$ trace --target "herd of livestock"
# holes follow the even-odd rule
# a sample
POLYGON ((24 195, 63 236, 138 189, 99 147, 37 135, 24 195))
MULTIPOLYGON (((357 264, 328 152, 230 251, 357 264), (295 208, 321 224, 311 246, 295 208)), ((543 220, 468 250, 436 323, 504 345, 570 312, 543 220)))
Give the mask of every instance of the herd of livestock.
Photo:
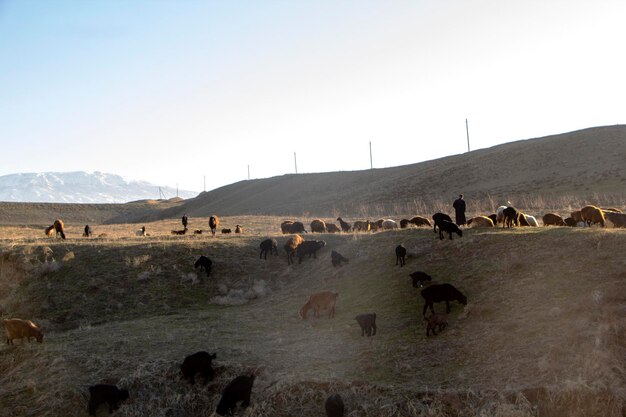
MULTIPOLYGON (((383 219, 373 222, 367 220, 347 223, 341 217, 337 218, 338 225, 318 219, 311 221, 310 228, 311 233, 368 232, 413 227, 433 227, 440 239, 444 239, 444 233, 448 233, 450 240, 455 233, 462 238, 463 230, 446 213, 435 213, 431 219, 420 216, 399 220, 383 219)), ((451 301, 456 301, 463 305, 467 305, 467 297, 449 283, 427 285, 421 292, 424 301, 423 314, 426 324, 426 336, 435 335, 447 327, 451 301), (446 314, 436 314, 432 305, 436 302, 446 302, 446 314), (426 316, 427 309, 431 309, 431 316, 426 316)), ((542 218, 543 226, 590 226, 596 224, 602 227, 626 227, 626 215, 616 208, 601 208, 594 206, 586 206, 565 218, 555 213, 546 213, 542 218)), ((286 221, 281 224, 281 233, 290 235, 283 246, 289 266, 297 256, 299 264, 305 256, 316 258, 316 252, 327 245, 324 240, 304 240, 301 235, 307 232, 303 223, 298 221, 286 221)), ((537 219, 510 206, 499 206, 495 213, 469 218, 464 227, 494 227, 500 224, 504 227, 538 226, 537 219)), ((255 375, 240 375, 231 381, 224 390, 216 411, 220 415, 231 415, 238 401, 244 407, 249 405, 255 375)), ((102 404, 108 404, 110 413, 118 407, 120 403, 129 397, 128 391, 112 385, 100 384, 89 387, 90 397, 88 407, 89 414, 95 417, 97 408, 102 404)), ((182 377, 194 385, 196 375, 200 374, 206 382, 213 379, 212 361, 217 355, 202 351, 186 357, 181 366, 182 377)), ((3 320, 7 343, 12 345, 14 339, 35 339, 39 342, 43 342, 43 333, 33 321, 13 318, 3 320)), ((319 317, 322 310, 327 310, 329 319, 333 318, 338 294, 332 291, 321 291, 311 295, 299 312, 300 319, 306 319, 308 311, 313 310, 315 317, 319 317)), ((355 318, 361 329, 361 336, 376 336, 376 312, 359 314, 355 318)), ((325 406, 328 417, 343 417, 344 405, 339 394, 332 394, 326 401, 325 406)), ((260 243, 260 258, 267 259, 267 253, 278 255, 278 241, 269 237, 260 243)), ((60 235, 62 239, 66 238, 64 223, 58 218, 53 224, 45 229, 46 236, 60 235)), ((421 288, 433 278, 421 270, 410 274, 414 288, 421 288)), ((210 276, 212 262, 207 256, 201 256, 193 265, 210 276)), ((405 266, 406 248, 401 244, 395 248, 396 265, 405 266)), ((350 261, 334 249, 331 253, 332 267, 337 267, 350 261)), ((210 231, 214 237, 219 227, 219 216, 211 216, 209 220, 210 231)), ((183 231, 172 231, 172 234, 182 235, 187 233, 187 217, 183 216, 183 231)), ((92 237, 91 226, 85 225, 83 237, 92 237)), ((149 236, 144 226, 135 234, 139 236, 149 236)), ((237 224, 235 233, 243 233, 243 227, 237 224)), ((222 229, 222 233, 230 233, 230 229, 222 229)), ((195 234, 203 233, 197 230, 195 234)))

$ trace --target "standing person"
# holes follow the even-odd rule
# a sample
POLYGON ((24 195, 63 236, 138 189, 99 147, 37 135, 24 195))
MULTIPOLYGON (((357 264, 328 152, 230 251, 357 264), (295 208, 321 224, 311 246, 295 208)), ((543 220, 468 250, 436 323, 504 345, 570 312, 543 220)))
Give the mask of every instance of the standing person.
POLYGON ((187 228, 188 222, 188 218, 185 213, 185 215, 182 216, 182 224, 185 229, 187 228))
POLYGON ((460 226, 466 224, 465 212, 466 208, 466 204, 463 198, 463 194, 460 194, 458 199, 455 200, 453 204, 453 208, 455 209, 456 220, 456 224, 460 226))

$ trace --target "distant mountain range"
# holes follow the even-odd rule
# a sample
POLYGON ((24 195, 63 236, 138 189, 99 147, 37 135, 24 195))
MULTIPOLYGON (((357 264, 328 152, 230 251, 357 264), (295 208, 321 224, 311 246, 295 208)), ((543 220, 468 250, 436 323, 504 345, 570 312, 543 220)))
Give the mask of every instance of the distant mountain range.
MULTIPOLYGON (((124 203, 132 201, 147 199, 156 199, 160 198, 159 186, 143 181, 137 181, 127 180, 118 175, 99 172, 91 173, 80 171, 75 172, 20 173, 0 176, 0 201, 11 202, 39 202, 62 203, 124 203)), ((165 198, 176 197, 177 192, 174 188, 160 186, 165 198)), ((185 199, 195 197, 198 193, 179 189, 178 196, 185 199)))

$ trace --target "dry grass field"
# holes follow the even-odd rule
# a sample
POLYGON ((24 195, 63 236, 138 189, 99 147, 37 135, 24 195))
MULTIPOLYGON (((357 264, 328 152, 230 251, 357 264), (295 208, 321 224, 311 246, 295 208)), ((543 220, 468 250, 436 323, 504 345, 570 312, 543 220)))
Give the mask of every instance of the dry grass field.
MULTIPOLYGON (((136 237, 133 232, 144 224, 91 225, 97 238, 81 238, 83 223, 69 223, 67 240, 44 238, 41 226, 0 226, 0 315, 34 320, 45 329, 45 342, 0 347, 0 416, 87 416, 88 385, 110 382, 129 389, 131 397, 114 416, 212 416, 225 383, 240 373, 256 373, 251 406, 237 415, 266 417, 323 416, 323 402, 331 391, 343 396, 348 416, 624 416, 626 412, 626 285, 626 229, 538 227, 512 229, 467 229, 462 238, 440 241, 429 227, 371 233, 307 234, 306 239, 324 239, 328 244, 313 258, 288 267, 282 246, 287 237, 280 234, 281 216, 240 216, 222 218, 221 227, 245 226, 245 234, 172 236, 170 231, 182 228, 178 219, 145 223, 149 237, 136 237), (453 302, 449 327, 435 337, 426 337, 419 290, 412 288, 408 274, 419 269, 428 272, 436 282, 451 282, 469 298, 467 307, 453 302), (200 350, 217 353, 215 381, 193 386, 180 379, 179 367, 185 356, 200 350), (299 320, 297 312, 310 293, 328 289, 339 293, 335 318, 299 320), (368 312, 377 312, 378 335, 363 338, 354 316, 368 312), (278 238, 281 256, 259 259, 259 242, 268 235, 278 238), (213 272, 209 279, 194 270, 193 263, 201 253, 213 259, 213 272), (410 252, 405 268, 395 266, 394 247, 402 242, 410 252), (333 269, 330 260, 331 249, 351 259, 347 265, 333 269)), ((208 229, 208 219, 191 217, 189 229, 208 229)), ((442 302, 434 307, 440 313, 446 308, 442 302)))

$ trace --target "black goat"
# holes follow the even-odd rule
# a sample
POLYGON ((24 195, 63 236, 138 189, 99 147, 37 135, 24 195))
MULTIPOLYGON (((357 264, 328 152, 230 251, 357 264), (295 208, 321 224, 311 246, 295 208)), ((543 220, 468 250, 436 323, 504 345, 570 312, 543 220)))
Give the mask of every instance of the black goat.
POLYGON ((222 396, 216 410, 217 414, 222 415, 232 415, 236 406, 236 403, 240 401, 242 402, 241 406, 245 408, 250 405, 250 399, 253 383, 254 383, 255 375, 242 375, 235 378, 227 385, 223 391, 222 396))
POLYGON ((299 263, 301 263, 303 257, 308 254, 310 259, 311 255, 316 259, 316 251, 327 245, 325 241, 316 241, 310 240, 312 241, 304 241, 297 247, 296 251, 298 258, 299 263))
POLYGON ((430 307, 431 313, 435 314, 433 306, 434 302, 446 302, 446 313, 450 313, 450 301, 457 301, 463 305, 467 305, 467 297, 463 295, 463 294, 451 284, 446 283, 440 284, 431 285, 422 290, 421 294, 425 301, 423 309, 423 313, 424 317, 428 307, 430 307))
POLYGON ((396 264, 397 266, 399 261, 401 267, 405 265, 405 259, 407 252, 406 248, 401 244, 395 248, 396 258, 396 264))
POLYGON ((343 417, 344 413, 344 402, 339 394, 331 394, 327 399, 325 403, 325 408, 327 417, 343 417))
POLYGON ((439 228, 439 237, 442 241, 444 238, 444 232, 447 232, 449 235, 449 239, 452 240, 452 233, 456 233, 458 236, 462 237, 462 231, 455 223, 445 220, 441 220, 436 224, 439 228))
POLYGON ((342 262, 348 263, 350 261, 349 260, 337 252, 333 250, 331 253, 331 260, 333 267, 340 266, 342 262))
POLYGON ((412 279, 412 284, 414 288, 424 287, 423 286, 424 282, 433 280, 431 279, 433 278, 424 272, 420 271, 415 271, 417 272, 414 272, 409 275, 412 279))
POLYGON ((88 405, 88 412, 90 416, 96 416, 96 411, 99 406, 104 403, 108 403, 109 407, 109 413, 111 413, 118 408, 120 402, 129 398, 129 392, 125 389, 119 389, 114 385, 98 384, 90 387, 89 388, 90 397, 88 405))
POLYGON ((264 257, 265 261, 267 258, 267 253, 269 252, 270 254, 275 253, 273 254, 278 255, 278 250, 277 248, 278 244, 276 240, 277 239, 266 239, 260 243, 260 247, 261 251, 260 254, 260 258, 264 257))
POLYGON ((356 315, 355 319, 361 327, 362 333, 363 337, 366 333, 368 337, 375 335, 377 330, 376 323, 376 313, 369 313, 365 314, 356 315))
POLYGON ((447 221, 452 222, 452 220, 450 216, 446 214, 438 212, 433 215, 432 218, 434 222, 434 233, 437 233, 437 224, 438 222, 443 220, 447 221))
POLYGON ((194 354, 187 356, 181 366, 181 370, 184 379, 188 379, 192 386, 195 382, 195 376, 198 372, 204 377, 205 383, 212 380, 214 376, 214 371, 212 367, 212 360, 216 358, 216 354, 210 354, 205 351, 201 351, 194 354))
POLYGON ((211 272, 212 261, 207 257, 203 255, 198 258, 199 259, 195 262, 194 267, 197 269, 199 266, 201 272, 203 268, 207 273, 207 277, 209 277, 211 272))
POLYGON ((343 232, 350 232, 352 227, 351 226, 350 224, 346 222, 340 217, 339 218, 338 216, 337 221, 339 221, 341 228, 343 232))

